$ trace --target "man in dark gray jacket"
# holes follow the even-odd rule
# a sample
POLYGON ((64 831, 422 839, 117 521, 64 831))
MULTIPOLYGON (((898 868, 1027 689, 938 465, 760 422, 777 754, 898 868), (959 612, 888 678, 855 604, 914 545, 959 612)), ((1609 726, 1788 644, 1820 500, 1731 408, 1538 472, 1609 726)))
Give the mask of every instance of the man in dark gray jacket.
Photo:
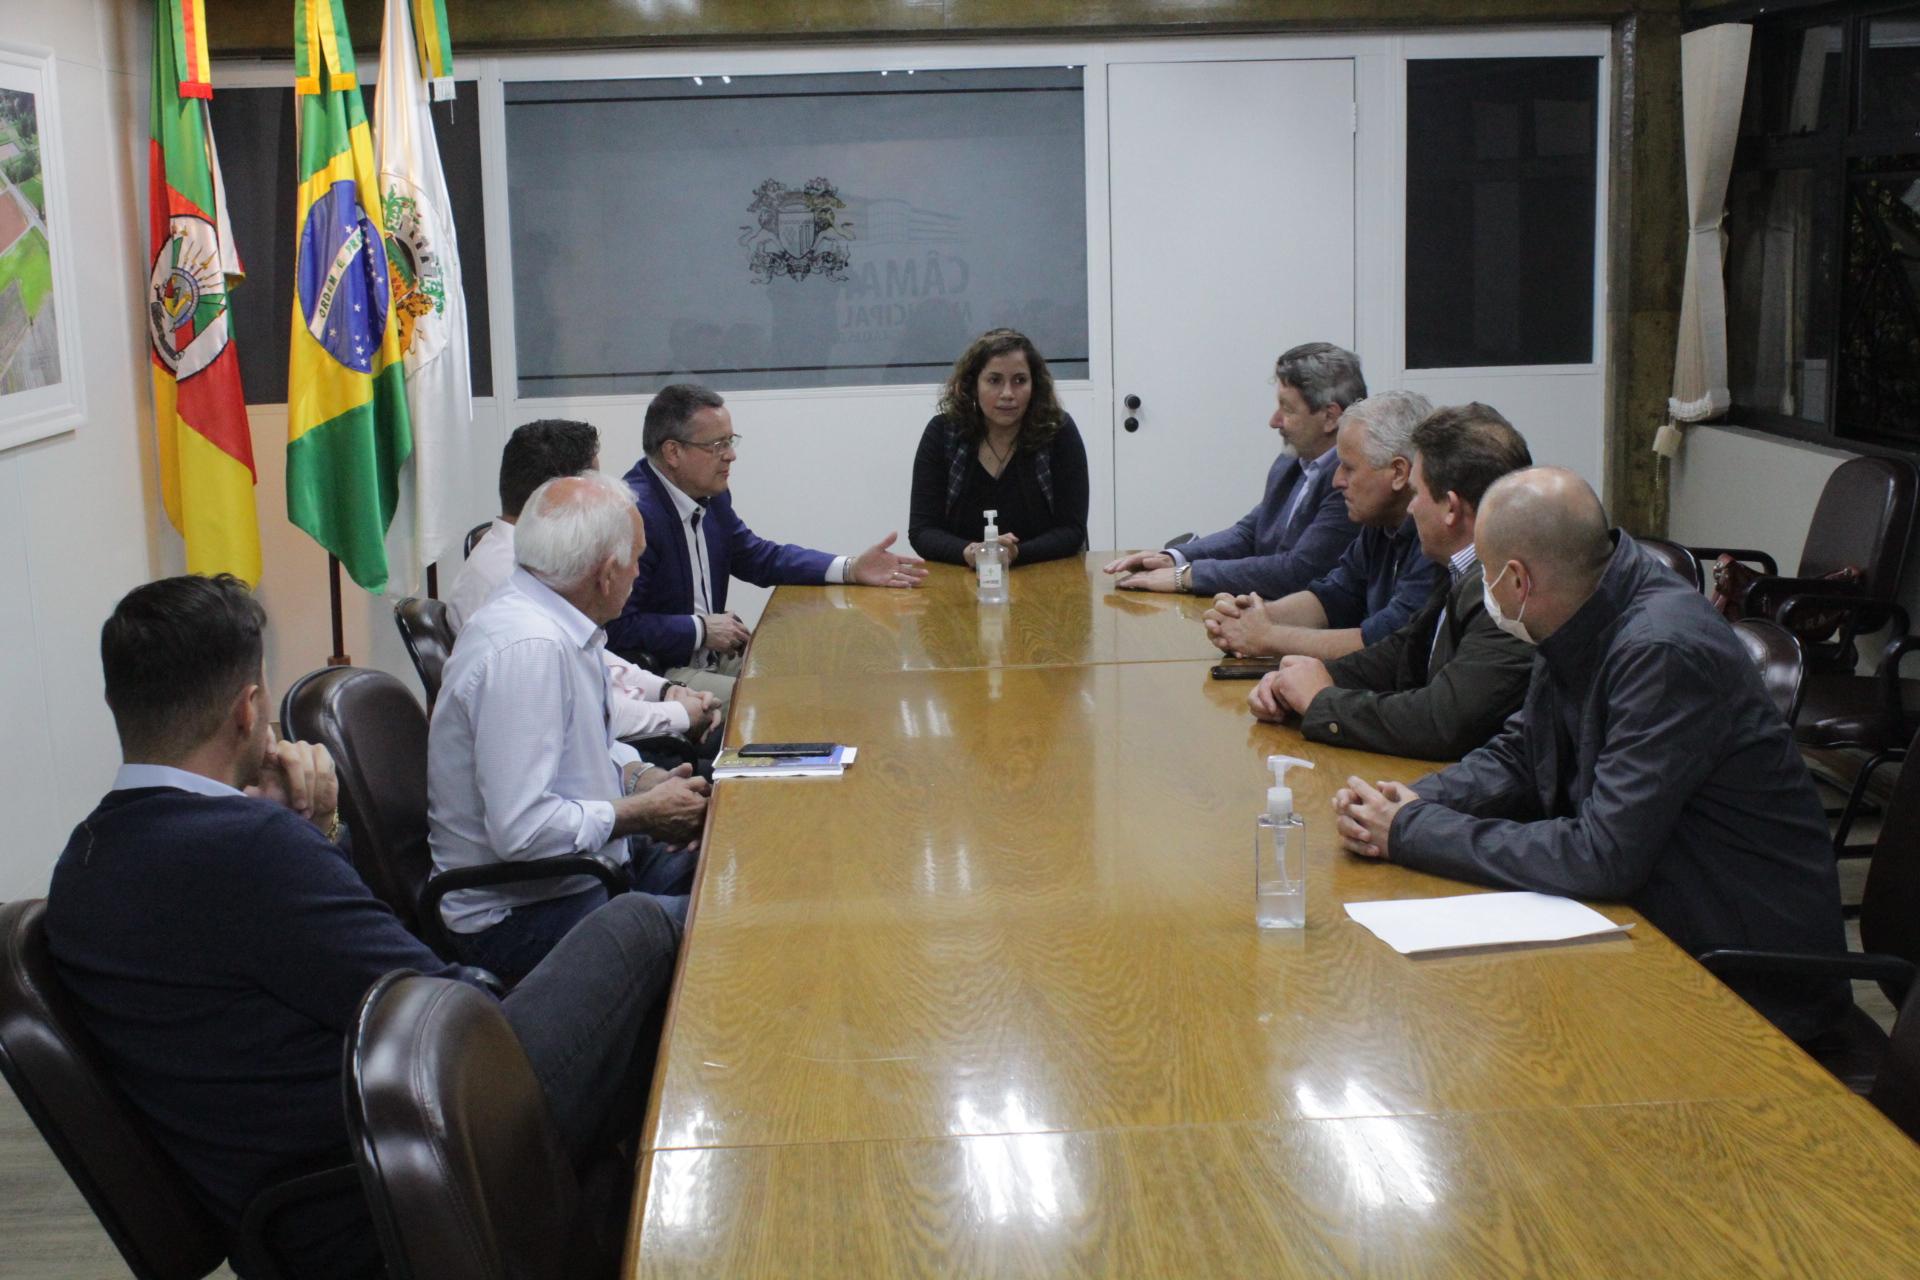
POLYGON ((1532 464, 1525 441, 1502 415, 1482 403, 1438 409, 1414 430, 1413 496, 1408 508, 1426 558, 1447 570, 1414 618, 1391 635, 1359 651, 1330 661, 1297 655, 1283 659, 1279 670, 1264 677, 1248 697, 1255 717, 1272 722, 1299 716, 1301 732, 1311 740, 1387 754, 1451 760, 1486 743, 1523 701, 1533 661, 1533 647, 1499 630, 1486 613, 1474 544, 1475 512, 1489 486, 1503 475, 1532 464))
MULTIPOLYGON (((1487 491, 1476 534, 1489 612, 1501 628, 1539 647, 1525 705, 1493 742, 1411 787, 1352 778, 1335 797, 1338 834, 1347 850, 1451 877, 1577 897, 1625 901, 1692 954, 1724 946, 1838 954, 1844 947, 1837 878, 1822 808, 1786 725, 1732 631, 1704 599, 1620 532, 1610 532, 1594 491, 1572 472, 1538 467, 1507 476, 1487 491)), ((1731 985, 1788 1035, 1803 1041, 1825 1032, 1846 1012, 1850 996, 1844 980, 1749 978, 1731 985)))

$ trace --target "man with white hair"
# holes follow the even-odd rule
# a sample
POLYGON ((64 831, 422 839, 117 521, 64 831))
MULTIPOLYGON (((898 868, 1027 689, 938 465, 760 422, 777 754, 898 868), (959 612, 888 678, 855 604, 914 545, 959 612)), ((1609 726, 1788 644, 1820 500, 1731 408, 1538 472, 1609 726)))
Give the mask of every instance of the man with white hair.
MULTIPOLYGON (((547 481, 528 499, 515 530, 516 571, 463 626, 446 667, 429 737, 429 841, 437 870, 586 853, 626 872, 636 890, 656 894, 676 921, 683 921, 695 854, 647 843, 638 863, 630 853, 628 836, 644 833, 665 839, 692 840, 705 818, 707 785, 682 768, 640 789, 645 763, 612 733, 603 660, 606 622, 619 615, 632 589, 645 532, 629 490, 605 473, 588 472, 547 481)), ((607 900, 606 889, 592 877, 574 876, 453 892, 442 901, 442 917, 462 957, 511 981, 532 968, 572 927, 607 900)))
POLYGON ((1344 497, 1349 517, 1363 528, 1333 569, 1300 590, 1269 603, 1257 595, 1219 595, 1203 620, 1210 641, 1228 654, 1282 656, 1297 654, 1329 661, 1383 640, 1408 622, 1426 601, 1442 573, 1423 553, 1417 527, 1407 513, 1413 496, 1413 430, 1434 411, 1427 398, 1413 391, 1380 392, 1349 407, 1340 419, 1336 447, 1338 461, 1332 484, 1344 497))

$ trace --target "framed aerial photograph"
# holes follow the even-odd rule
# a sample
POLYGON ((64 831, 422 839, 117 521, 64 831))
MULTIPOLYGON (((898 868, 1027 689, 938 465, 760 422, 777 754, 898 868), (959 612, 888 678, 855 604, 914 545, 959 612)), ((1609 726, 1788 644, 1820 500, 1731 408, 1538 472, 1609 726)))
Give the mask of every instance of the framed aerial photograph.
POLYGON ((70 215, 62 163, 54 60, 51 50, 0 41, 0 450, 72 429, 84 416, 70 215))

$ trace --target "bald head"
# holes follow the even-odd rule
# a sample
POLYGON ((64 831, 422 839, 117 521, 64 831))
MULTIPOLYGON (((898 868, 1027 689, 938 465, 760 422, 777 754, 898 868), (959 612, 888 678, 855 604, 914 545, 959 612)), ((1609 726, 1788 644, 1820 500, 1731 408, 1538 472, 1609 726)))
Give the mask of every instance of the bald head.
POLYGON ((1483 565, 1500 566, 1511 560, 1522 561, 1557 593, 1585 597, 1597 583, 1613 551, 1606 514, 1595 492, 1579 475, 1560 467, 1532 467, 1507 474, 1490 485, 1479 508, 1476 538, 1483 565))

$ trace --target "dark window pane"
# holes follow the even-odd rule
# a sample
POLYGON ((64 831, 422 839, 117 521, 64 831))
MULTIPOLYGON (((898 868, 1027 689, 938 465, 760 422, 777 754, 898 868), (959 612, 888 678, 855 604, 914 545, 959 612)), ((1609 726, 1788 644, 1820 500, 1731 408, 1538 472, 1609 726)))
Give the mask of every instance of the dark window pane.
MULTIPOLYGON (((232 231, 248 277, 233 295, 233 310, 244 390, 249 404, 284 403, 287 397, 287 371, 295 256, 294 94, 291 88, 218 89, 212 99, 211 117, 225 182, 232 231)), ((454 102, 434 105, 436 137, 452 203, 467 308, 473 394, 491 396, 492 383, 476 84, 460 81, 454 102)), ((367 108, 371 115, 374 90, 367 90, 367 108)))
POLYGON ((1920 156, 1882 158, 1877 173, 1855 177, 1849 183, 1845 254, 1845 289, 1841 338, 1841 375, 1838 386, 1835 426, 1841 435, 1920 444, 1920 301, 1920 156))
POLYGON ((1598 59, 1592 58, 1418 60, 1408 64, 1407 301, 1406 366, 1420 368, 1587 363, 1593 359, 1598 59))
POLYGON ((1843 125, 1843 94, 1842 29, 1837 23, 1799 29, 1761 28, 1755 32, 1741 132, 1750 135, 1792 136, 1813 133, 1843 125))
POLYGON ((1860 79, 1861 126, 1869 128, 1920 123, 1920 11, 1908 11, 1904 14, 1876 17, 1868 22, 1860 79))
POLYGON ((1726 281, 1730 388, 1735 405, 1816 421, 1826 421, 1835 273, 1835 182, 1810 170, 1746 171, 1732 175, 1728 196, 1726 281))

